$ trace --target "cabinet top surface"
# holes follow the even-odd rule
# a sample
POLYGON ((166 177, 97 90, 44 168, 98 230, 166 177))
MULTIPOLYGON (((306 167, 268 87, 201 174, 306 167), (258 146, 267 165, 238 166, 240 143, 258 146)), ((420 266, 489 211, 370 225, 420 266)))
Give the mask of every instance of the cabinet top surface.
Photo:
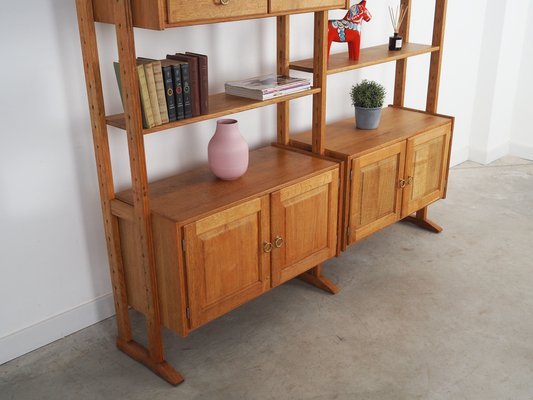
MULTIPOLYGON (((271 192, 325 171, 333 169, 338 165, 337 163, 279 148, 268 146, 250 152, 249 167, 245 175, 235 181, 223 181, 215 177, 206 166, 149 184, 151 206, 153 213, 162 215, 180 224, 184 224, 229 207, 245 200, 271 192)), ((132 205, 133 203, 132 191, 128 190, 117 194, 116 198, 132 205)))
MULTIPOLYGON (((378 128, 374 130, 363 130, 355 128, 355 121, 354 117, 326 125, 326 153, 335 157, 348 158, 361 155, 405 139, 434 128, 451 123, 452 117, 439 116, 421 112, 391 107, 385 107, 382 112, 381 122, 378 128)), ((291 136, 291 140, 311 146, 311 131, 291 136)))

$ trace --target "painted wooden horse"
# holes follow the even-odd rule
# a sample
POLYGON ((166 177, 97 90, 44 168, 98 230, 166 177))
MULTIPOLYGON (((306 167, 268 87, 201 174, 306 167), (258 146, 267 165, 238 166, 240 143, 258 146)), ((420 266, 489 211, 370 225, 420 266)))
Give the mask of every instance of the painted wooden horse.
POLYGON ((362 0, 359 4, 352 5, 345 17, 341 20, 330 20, 328 23, 328 62, 332 42, 348 43, 349 58, 353 60, 358 60, 360 52, 361 24, 363 20, 369 22, 372 17, 366 6, 366 0, 362 0))

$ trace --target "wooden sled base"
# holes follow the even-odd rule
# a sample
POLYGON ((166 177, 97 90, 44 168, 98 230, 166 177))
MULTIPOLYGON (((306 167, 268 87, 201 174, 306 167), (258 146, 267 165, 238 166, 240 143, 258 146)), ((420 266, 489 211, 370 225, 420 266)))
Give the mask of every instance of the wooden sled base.
POLYGON ((299 279, 307 283, 327 292, 333 294, 337 294, 340 290, 335 284, 321 274, 321 266, 319 265, 302 274, 298 276, 299 279))
POLYGON ((422 228, 430 231, 436 233, 442 232, 443 228, 437 224, 427 218, 427 208, 424 208, 416 212, 416 216, 409 216, 403 219, 403 221, 409 222, 414 224, 422 228))
POLYGON ((174 367, 165 361, 157 363, 153 361, 148 352, 143 346, 132 340, 127 342, 117 339, 117 347, 122 351, 135 360, 141 363, 150 369, 156 374, 172 385, 176 386, 185 381, 181 374, 174 369, 174 367))

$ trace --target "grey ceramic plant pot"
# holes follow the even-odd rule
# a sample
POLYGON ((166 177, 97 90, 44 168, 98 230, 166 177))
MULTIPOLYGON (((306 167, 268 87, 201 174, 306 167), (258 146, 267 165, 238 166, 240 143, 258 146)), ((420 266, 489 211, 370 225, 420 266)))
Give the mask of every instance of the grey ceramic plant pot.
POLYGON ((356 128, 360 129, 364 129, 368 130, 375 129, 379 126, 381 115, 382 107, 372 108, 355 107, 356 128))

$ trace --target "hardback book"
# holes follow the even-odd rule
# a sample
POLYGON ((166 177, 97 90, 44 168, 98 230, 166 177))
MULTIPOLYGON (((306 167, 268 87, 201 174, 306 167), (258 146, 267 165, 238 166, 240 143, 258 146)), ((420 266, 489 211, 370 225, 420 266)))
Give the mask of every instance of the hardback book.
POLYGON ((174 83, 172 65, 165 63, 170 60, 161 60, 162 72, 165 92, 166 102, 169 120, 171 122, 177 120, 177 115, 175 94, 174 92, 175 88, 174 83))
POLYGON ((143 119, 143 126, 146 128, 151 128, 155 126, 154 118, 153 116, 148 88, 146 79, 144 66, 140 63, 137 67, 138 80, 141 100, 141 104, 143 119))
POLYGON ((153 71, 154 78, 159 109, 162 124, 165 124, 169 122, 169 117, 167 105, 165 84, 163 75, 161 61, 147 58, 138 58, 139 61, 145 63, 151 63, 153 71))
POLYGON ((152 63, 146 61, 138 60, 136 61, 144 66, 147 85, 154 121, 156 126, 162 125, 161 114, 160 115, 159 104, 155 80, 154 76, 153 65, 152 63))
POLYGON ((308 79, 292 77, 280 75, 271 74, 238 81, 227 82, 225 85, 225 91, 227 94, 259 100, 267 100, 276 97, 290 94, 311 89, 311 84, 308 79))
POLYGON ((152 62, 152 65, 154 73, 154 78, 155 82, 159 108, 162 124, 165 124, 169 122, 169 118, 168 113, 166 101, 164 82, 161 63, 161 62, 157 60, 152 62))
MULTIPOLYGON (((198 62, 197 58, 192 56, 183 54, 182 53, 178 53, 174 55, 167 55, 167 58, 184 62, 188 63, 188 74, 190 94, 190 99, 192 110, 192 117, 200 115, 200 90, 199 83, 198 62)), ((185 85, 183 74, 183 65, 182 67, 182 75, 184 94, 184 102, 186 102, 185 85)))
POLYGON ((197 53, 187 52, 184 54, 192 56, 197 58, 198 62, 199 85, 200 89, 200 112, 203 116, 209 113, 208 83, 208 59, 207 55, 199 54, 197 53))

